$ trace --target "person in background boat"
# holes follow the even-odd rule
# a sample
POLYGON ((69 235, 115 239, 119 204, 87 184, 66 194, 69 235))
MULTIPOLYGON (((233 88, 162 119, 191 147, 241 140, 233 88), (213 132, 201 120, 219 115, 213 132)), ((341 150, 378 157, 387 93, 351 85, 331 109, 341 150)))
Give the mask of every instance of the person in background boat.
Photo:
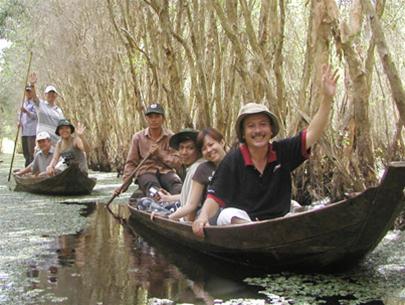
POLYGON ((55 128, 57 127, 58 123, 61 119, 64 119, 64 115, 62 109, 58 106, 56 101, 58 96, 58 93, 55 87, 49 84, 45 89, 46 101, 40 100, 37 96, 36 91, 36 87, 37 77, 35 73, 32 73, 29 78, 29 84, 32 89, 32 97, 36 111, 38 119, 36 134, 37 133, 44 131, 48 132, 51 136, 51 140, 54 146, 58 142, 59 138, 54 132, 55 128))
POLYGON ((194 221, 198 207, 199 209, 206 198, 208 185, 216 169, 226 154, 224 138, 220 132, 214 128, 208 127, 199 132, 196 139, 196 145, 198 150, 206 161, 201 163, 196 161, 196 167, 191 173, 191 168, 188 179, 191 180, 191 185, 189 193, 185 202, 182 202, 182 206, 176 211, 168 216, 171 219, 177 220, 183 217, 189 221, 194 221))
MULTIPOLYGON (((168 144, 173 132, 163 127, 165 119, 165 115, 163 107, 159 104, 154 103, 148 106, 144 114, 148 124, 147 128, 134 134, 132 140, 124 168, 123 179, 125 181, 130 177, 132 173, 142 160, 144 160, 138 171, 136 182, 143 193, 148 197, 150 188, 158 190, 162 188, 173 194, 179 194, 181 190, 182 184, 180 177, 176 174, 176 169, 180 168, 180 160, 178 154, 173 151, 168 144)), ((115 195, 120 195, 120 187, 113 191, 115 195)), ((134 192, 133 196, 138 195, 134 192)), ((122 190, 124 193, 127 189, 122 190)))
POLYGON ((337 70, 333 74, 329 65, 323 65, 322 70, 322 88, 323 98, 317 112, 311 121, 307 129, 302 131, 296 136, 271 143, 269 141, 279 133, 279 125, 277 117, 264 105, 255 103, 248 103, 241 108, 235 125, 236 132, 238 139, 241 143, 239 147, 232 150, 223 160, 217 170, 209 187, 207 197, 200 214, 193 224, 193 232, 200 237, 204 236, 204 227, 208 224, 208 220, 222 207, 223 211, 218 215, 217 225, 237 224, 283 216, 289 212, 291 201, 291 172, 308 158, 311 146, 320 138, 327 125, 333 98, 336 92, 337 70))
POLYGON ((72 162, 78 163, 79 169, 84 173, 88 173, 87 160, 85 150, 85 145, 81 136, 85 129, 79 122, 78 127, 75 133, 75 128, 71 122, 67 119, 63 119, 59 121, 55 132, 60 138, 55 148, 54 156, 50 164, 47 168, 47 172, 49 176, 52 176, 63 170, 65 168, 72 162))
POLYGON ((18 117, 18 127, 21 127, 21 138, 23 153, 25 161, 25 167, 29 166, 33 160, 34 156, 36 140, 36 133, 37 125, 38 121, 33 99, 32 88, 29 84, 25 88, 25 100, 20 110, 18 117))
POLYGON ((16 175, 21 176, 30 173, 35 176, 46 176, 47 174, 46 170, 52 160, 54 152, 54 149, 52 145, 51 138, 48 132, 40 132, 36 137, 37 146, 39 147, 39 151, 35 155, 33 162, 23 169, 16 172, 16 175))
POLYGON ((204 162, 200 151, 197 147, 197 136, 199 132, 197 130, 186 128, 172 136, 169 142, 170 147, 177 151, 178 151, 182 165, 186 167, 186 174, 180 194, 171 194, 163 189, 158 190, 156 198, 161 202, 166 203, 171 203, 179 202, 181 207, 189 200, 190 192, 191 192, 192 178, 199 165, 204 162))

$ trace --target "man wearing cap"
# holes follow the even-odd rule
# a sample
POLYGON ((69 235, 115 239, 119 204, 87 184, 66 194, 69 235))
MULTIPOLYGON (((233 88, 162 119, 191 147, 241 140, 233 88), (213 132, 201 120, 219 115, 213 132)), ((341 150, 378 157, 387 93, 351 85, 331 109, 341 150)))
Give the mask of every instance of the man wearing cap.
POLYGON ((16 172, 16 175, 23 175, 29 173, 31 173, 36 176, 41 176, 46 175, 46 169, 52 160, 54 152, 51 141, 51 138, 48 132, 41 132, 36 135, 36 140, 39 150, 36 154, 32 163, 25 168, 16 172))
POLYGON ((45 88, 46 101, 41 100, 37 97, 36 92, 35 85, 37 81, 37 77, 35 73, 30 74, 30 84, 32 91, 33 99, 37 114, 38 118, 38 121, 36 133, 44 131, 48 132, 51 136, 51 140, 53 145, 55 145, 59 138, 54 132, 56 128, 59 121, 64 118, 64 114, 59 106, 57 106, 56 101, 58 94, 57 90, 54 86, 50 85, 45 88))
POLYGON ((312 145, 319 139, 326 127, 333 98, 336 92, 337 73, 332 73, 329 66, 324 65, 323 69, 322 82, 323 99, 317 112, 306 130, 293 137, 270 143, 270 139, 276 136, 279 131, 278 118, 263 105, 255 103, 249 103, 241 107, 235 127, 238 138, 241 143, 239 147, 231 151, 224 159, 218 168, 208 191, 208 195, 198 219, 193 224, 193 230, 196 235, 202 237, 204 233, 203 228, 207 225, 209 218, 213 217, 220 207, 224 208, 217 219, 217 225, 237 224, 283 216, 289 212, 291 203, 291 172, 307 159, 312 145))
MULTIPOLYGON (((151 104, 146 108, 145 115, 148 126, 147 128, 134 134, 128 154, 124 169, 123 179, 126 180, 131 176, 131 174, 143 159, 143 163, 138 170, 137 183, 144 194, 149 196, 149 191, 152 187, 158 190, 162 188, 173 194, 179 194, 182 186, 181 180, 176 173, 176 169, 180 167, 180 160, 178 155, 170 148, 169 143, 170 138, 173 134, 173 132, 163 127, 163 124, 165 119, 163 107, 159 104, 151 104)), ((113 192, 119 195, 119 188, 113 192)))
POLYGON ((23 153, 25 160, 25 168, 32 162, 34 158, 35 144, 37 124, 37 115, 33 99, 32 88, 29 84, 25 88, 25 100, 20 110, 19 119, 19 127, 21 127, 21 138, 23 153))

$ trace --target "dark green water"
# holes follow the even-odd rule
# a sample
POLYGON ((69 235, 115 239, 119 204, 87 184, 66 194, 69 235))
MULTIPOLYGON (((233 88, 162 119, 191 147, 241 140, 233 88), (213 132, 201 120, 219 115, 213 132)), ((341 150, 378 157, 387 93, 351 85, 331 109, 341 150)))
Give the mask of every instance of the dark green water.
MULTIPOLYGON (((316 304, 321 300, 327 300, 327 304, 380 304, 405 305, 405 233, 391 232, 380 245, 364 262, 349 273, 338 275, 301 275, 288 273, 267 275, 244 280, 245 274, 240 270, 201 259, 192 253, 184 253, 175 248, 166 246, 154 240, 145 241, 137 232, 118 222, 105 209, 104 204, 111 197, 111 191, 121 183, 113 173, 93 173, 99 180, 92 195, 76 197, 54 197, 12 192, 7 182, 10 155, 0 155, 0 190, 0 304, 60 304, 64 305, 139 304, 172 304, 176 303, 211 304, 215 301, 219 304, 316 304)), ((125 206, 129 193, 113 201, 113 211, 125 218, 129 216, 125 206)), ((15 168, 22 164, 19 156, 15 168)))

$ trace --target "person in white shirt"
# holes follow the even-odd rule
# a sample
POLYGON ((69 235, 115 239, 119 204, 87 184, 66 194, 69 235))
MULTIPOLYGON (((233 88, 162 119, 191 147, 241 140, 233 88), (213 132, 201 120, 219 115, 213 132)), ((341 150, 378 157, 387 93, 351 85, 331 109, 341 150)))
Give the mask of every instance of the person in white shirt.
POLYGON ((16 172, 15 175, 21 176, 30 173, 35 176, 43 176, 47 175, 46 170, 48 166, 51 162, 54 154, 54 149, 51 143, 51 136, 46 132, 41 132, 37 135, 36 140, 39 150, 35 155, 33 162, 23 169, 16 172))
POLYGON ((35 73, 32 73, 29 78, 30 84, 32 88, 33 99, 37 114, 38 118, 37 130, 36 132, 37 134, 44 131, 48 132, 51 136, 51 141, 54 146, 58 142, 59 138, 54 132, 57 127, 60 120, 65 118, 62 110, 57 104, 56 100, 58 96, 58 93, 55 87, 49 84, 45 89, 46 101, 41 100, 37 97, 36 92, 35 86, 37 81, 37 77, 35 73))

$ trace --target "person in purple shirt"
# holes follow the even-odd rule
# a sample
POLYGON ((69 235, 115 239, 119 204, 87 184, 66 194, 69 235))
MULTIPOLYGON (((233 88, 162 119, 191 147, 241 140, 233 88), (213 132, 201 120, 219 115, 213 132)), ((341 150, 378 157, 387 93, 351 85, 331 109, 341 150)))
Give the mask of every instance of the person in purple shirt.
POLYGON ((38 120, 36 110, 34 106, 32 87, 28 84, 25 88, 25 100, 20 110, 19 121, 19 127, 21 127, 22 133, 21 139, 24 158, 25 158, 25 166, 27 166, 33 161, 36 142, 36 132, 38 120))

